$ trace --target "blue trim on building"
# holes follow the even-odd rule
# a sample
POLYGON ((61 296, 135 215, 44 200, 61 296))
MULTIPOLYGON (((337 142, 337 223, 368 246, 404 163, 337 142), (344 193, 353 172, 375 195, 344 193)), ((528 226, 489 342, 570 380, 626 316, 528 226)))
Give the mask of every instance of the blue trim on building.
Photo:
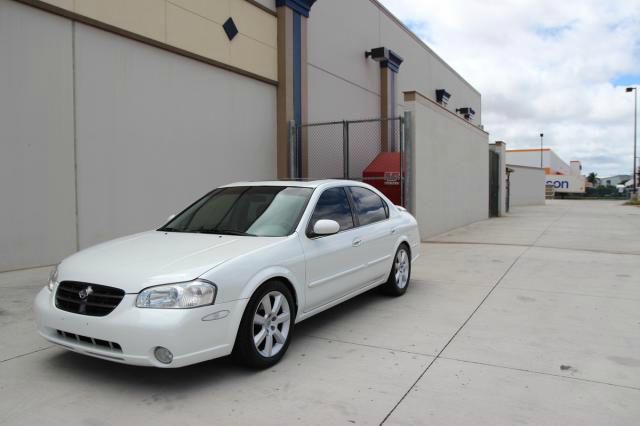
MULTIPOLYGON (((302 22, 302 16, 294 11, 293 16, 293 99, 294 119, 297 126, 302 125, 302 34, 301 30, 302 22)), ((302 167, 301 138, 298 138, 298 145, 296 148, 296 177, 301 177, 302 167)))
POLYGON ((297 13, 308 18, 310 10, 316 0, 276 0, 276 7, 280 7, 284 6, 288 7, 297 13))
POLYGON ((293 90, 294 112, 294 117, 296 124, 301 125, 301 100, 302 91, 301 82, 302 67, 301 60, 302 56, 301 35, 301 15, 294 12, 293 17, 293 90))
POLYGON ((403 61, 403 58, 396 53, 389 49, 388 52, 388 59, 380 63, 380 67, 386 67, 390 70, 396 73, 399 73, 399 68, 403 61))

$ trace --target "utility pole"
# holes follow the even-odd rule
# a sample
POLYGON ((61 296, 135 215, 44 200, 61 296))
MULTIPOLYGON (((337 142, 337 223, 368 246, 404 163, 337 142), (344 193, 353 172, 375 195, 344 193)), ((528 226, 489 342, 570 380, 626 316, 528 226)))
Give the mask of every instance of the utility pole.
POLYGON ((543 140, 544 134, 542 133, 540 133, 540 168, 543 168, 543 140))
POLYGON ((634 138, 633 161, 633 170, 632 174, 633 180, 632 179, 633 185, 631 199, 638 199, 637 188, 637 177, 638 173, 637 162, 637 104, 638 106, 637 97, 637 87, 628 87, 625 92, 634 92, 634 138))

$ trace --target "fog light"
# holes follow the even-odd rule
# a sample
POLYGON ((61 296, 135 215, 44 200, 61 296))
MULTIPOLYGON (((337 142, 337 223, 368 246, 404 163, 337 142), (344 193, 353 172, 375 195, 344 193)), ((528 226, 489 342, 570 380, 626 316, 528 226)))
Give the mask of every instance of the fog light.
POLYGON ((164 364, 169 364, 172 362, 173 358, 173 354, 167 349, 163 347, 156 347, 154 351, 155 356, 158 361, 164 364))

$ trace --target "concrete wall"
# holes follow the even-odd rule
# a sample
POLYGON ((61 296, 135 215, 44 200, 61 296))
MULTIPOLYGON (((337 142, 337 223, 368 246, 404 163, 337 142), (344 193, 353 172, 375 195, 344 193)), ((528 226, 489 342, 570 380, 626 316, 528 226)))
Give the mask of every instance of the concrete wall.
POLYGON ((308 24, 308 73, 309 95, 309 122, 380 117, 380 64, 364 57, 364 52, 376 47, 385 46, 395 51, 405 59, 398 74, 397 85, 397 96, 398 114, 405 108, 403 91, 417 91, 431 99, 435 99, 435 89, 444 88, 453 95, 447 108, 453 112, 458 107, 471 106, 477 111, 473 124, 481 124, 481 96, 476 90, 378 3, 371 0, 321 0, 314 4, 308 24))
POLYGON ((507 164, 507 168, 514 169, 510 176, 510 203, 511 207, 530 205, 541 205, 545 203, 544 169, 507 164))
POLYGON ((276 90, 274 86, 97 29, 9 0, 0 0, 0 150, 0 271, 53 264, 77 249, 126 234, 152 228, 215 186, 237 180, 274 178, 276 165, 275 122, 276 90))
MULTIPOLYGON (((86 17, 196 54, 277 81, 277 20, 274 15, 245 0, 43 0, 42 3, 47 3, 86 17), (238 27, 239 33, 231 42, 227 37, 221 25, 231 16, 238 27)), ((269 8, 275 7, 273 0, 262 0, 257 2, 269 8)))
POLYGON ((70 21, 9 1, 0 1, 0 270, 14 269, 44 264, 52 264, 76 249, 74 161, 73 82, 72 77, 72 27, 70 21))
POLYGON ((415 200, 412 207, 419 224, 421 236, 423 240, 457 227, 488 218, 489 189, 488 178, 488 134, 448 111, 423 96, 416 94, 413 101, 407 100, 407 106, 412 112, 412 126, 410 130, 413 143, 414 156, 412 164, 414 186, 410 196, 415 200))

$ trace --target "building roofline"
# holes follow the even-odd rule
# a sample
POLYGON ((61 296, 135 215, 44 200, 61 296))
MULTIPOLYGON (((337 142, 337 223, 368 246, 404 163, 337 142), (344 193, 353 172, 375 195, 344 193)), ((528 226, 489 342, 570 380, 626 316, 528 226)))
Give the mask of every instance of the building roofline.
MULTIPOLYGON (((531 148, 529 149, 516 149, 506 150, 506 152, 539 152, 542 150, 539 148, 531 148)), ((550 148, 543 148, 542 151, 552 151, 552 149, 550 148)))
POLYGON ((444 60, 420 38, 399 19, 377 0, 368 0, 373 4, 383 13, 391 19, 426 50, 435 57, 446 67, 463 82, 481 97, 481 93, 444 60))
POLYGON ((506 165, 507 167, 511 167, 527 169, 535 170, 539 170, 544 172, 546 168, 542 167, 544 168, 529 166, 528 166, 512 164, 507 163, 506 165))

